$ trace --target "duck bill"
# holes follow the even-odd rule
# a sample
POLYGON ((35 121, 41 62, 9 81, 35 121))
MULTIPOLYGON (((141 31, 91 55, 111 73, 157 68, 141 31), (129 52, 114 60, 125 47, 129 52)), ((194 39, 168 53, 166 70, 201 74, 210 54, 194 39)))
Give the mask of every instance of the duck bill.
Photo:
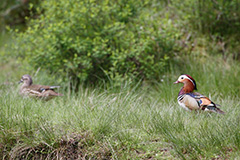
POLYGON ((23 83, 23 80, 20 80, 18 83, 18 84, 23 83))
POLYGON ((174 82, 174 84, 181 83, 177 80, 178 81, 174 82))

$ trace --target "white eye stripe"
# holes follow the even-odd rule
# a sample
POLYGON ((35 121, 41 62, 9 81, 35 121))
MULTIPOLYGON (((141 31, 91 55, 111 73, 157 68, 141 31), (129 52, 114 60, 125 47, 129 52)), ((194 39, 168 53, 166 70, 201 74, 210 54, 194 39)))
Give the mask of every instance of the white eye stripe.
POLYGON ((186 78, 187 79, 191 81, 194 86, 195 86, 195 84, 192 79, 191 79, 187 76, 186 75, 182 75, 181 77, 180 75, 180 79, 186 78))
POLYGON ((195 82, 194 84, 193 80, 186 76, 186 78, 192 82, 195 87, 195 82))

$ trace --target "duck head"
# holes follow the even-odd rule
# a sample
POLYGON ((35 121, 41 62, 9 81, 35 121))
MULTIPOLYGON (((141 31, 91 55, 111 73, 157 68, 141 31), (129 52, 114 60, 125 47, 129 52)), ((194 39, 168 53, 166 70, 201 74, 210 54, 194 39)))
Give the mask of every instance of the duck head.
POLYGON ((22 76, 20 81, 19 82, 19 83, 23 83, 23 84, 28 86, 32 85, 33 81, 32 83, 32 79, 30 75, 27 74, 22 76))
POLYGON ((192 92, 193 90, 197 90, 197 86, 195 80, 189 75, 186 74, 179 76, 178 80, 175 82, 174 82, 175 84, 179 83, 183 83, 184 84, 183 89, 185 92, 186 93, 192 92))

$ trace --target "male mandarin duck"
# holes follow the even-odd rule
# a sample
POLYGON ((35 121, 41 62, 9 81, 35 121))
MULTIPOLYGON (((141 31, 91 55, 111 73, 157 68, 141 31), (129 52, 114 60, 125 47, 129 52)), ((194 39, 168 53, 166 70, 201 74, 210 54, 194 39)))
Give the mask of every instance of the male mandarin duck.
POLYGON ((196 82, 195 81, 191 76, 187 75, 181 75, 176 82, 174 82, 175 84, 179 83, 183 83, 184 85, 181 89, 178 95, 178 97, 177 99, 180 106, 189 111, 194 110, 201 110, 205 111, 214 112, 222 114, 226 113, 224 112, 218 108, 216 104, 209 99, 208 97, 204 96, 199 93, 195 92, 192 91, 197 90, 196 82))
POLYGON ((31 83, 33 83, 32 79, 30 75, 26 74, 21 77, 20 83, 23 83, 20 89, 20 93, 21 95, 25 95, 27 96, 39 98, 45 100, 49 100, 53 98, 54 97, 59 96, 63 96, 63 94, 58 93, 54 91, 55 88, 59 88, 61 86, 54 86, 36 85, 31 83))

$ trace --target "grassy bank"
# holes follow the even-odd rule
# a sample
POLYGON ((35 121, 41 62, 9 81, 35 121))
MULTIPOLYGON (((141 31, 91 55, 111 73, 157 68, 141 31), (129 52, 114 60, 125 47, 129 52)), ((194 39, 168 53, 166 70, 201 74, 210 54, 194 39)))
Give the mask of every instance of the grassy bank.
MULTIPOLYGON (((42 1, 39 5, 30 5, 32 19, 23 14, 17 19, 30 20, 23 32, 12 31, 20 26, 14 26, 10 32, 0 30, 0 159, 240 159, 240 86, 239 79, 240 75, 239 32, 239 11, 237 1, 174 1, 89 1, 53 1, 42 1), (226 114, 222 115, 197 112, 187 112, 178 105, 176 97, 182 85, 173 84, 181 74, 190 74, 196 81, 199 92, 221 105, 226 114), (58 91, 65 95, 46 102, 34 99, 24 98, 18 94, 19 86, 18 82, 23 74, 30 74, 35 84, 62 85, 58 91), (72 91, 69 83, 80 84, 80 87, 72 91), (140 83, 134 83, 141 79, 145 80, 140 83)), ((4 3, 3 11, 9 7, 4 3)))
MULTIPOLYGON (((124 84, 121 88, 107 87, 104 89, 82 86, 77 93, 73 93, 69 92, 66 84, 60 91, 66 96, 57 98, 47 102, 38 100, 20 97, 17 91, 19 86, 16 82, 19 78, 18 73, 14 72, 16 68, 8 69, 9 65, 5 66, 5 70, 14 71, 10 75, 6 76, 6 72, 1 72, 1 77, 10 77, 9 83, 5 84, 5 79, 1 78, 0 101, 1 106, 0 115, 0 125, 1 129, 0 136, 0 156, 4 159, 15 159, 20 158, 29 159, 34 158, 39 159, 68 158, 127 159, 206 159, 238 159, 240 155, 240 132, 239 117, 240 113, 239 109, 240 105, 239 98, 239 80, 240 72, 239 62, 231 61, 224 61, 219 58, 208 57, 199 59, 187 58, 182 62, 172 63, 172 71, 168 73, 162 78, 162 82, 155 82, 155 85, 138 85, 124 84), (181 73, 186 73, 192 75, 196 80, 200 93, 210 97, 214 102, 222 105, 221 109, 225 111, 227 115, 222 115, 202 113, 187 112, 178 106, 176 98, 181 85, 172 85, 181 73), (206 65, 200 65, 204 60, 206 65)), ((49 83, 54 85, 54 80, 40 72, 34 77, 35 83, 44 84, 49 83)))

